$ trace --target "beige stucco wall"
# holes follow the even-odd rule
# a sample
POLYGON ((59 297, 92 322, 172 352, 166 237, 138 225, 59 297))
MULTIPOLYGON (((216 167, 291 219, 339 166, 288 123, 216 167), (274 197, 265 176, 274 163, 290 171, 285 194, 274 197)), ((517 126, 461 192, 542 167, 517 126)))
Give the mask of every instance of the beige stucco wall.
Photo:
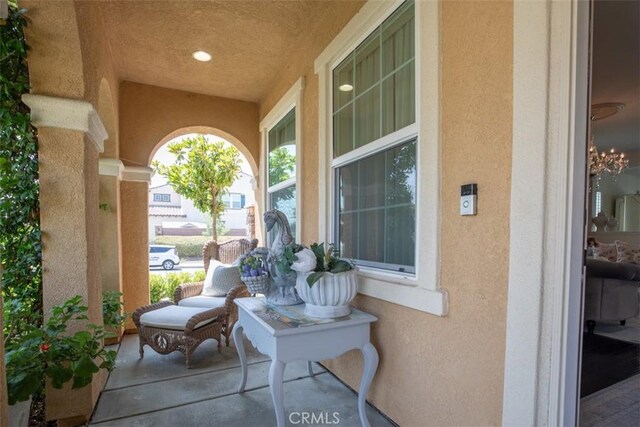
MULTIPOLYGON (((43 273, 43 299, 45 312, 75 295, 80 295, 89 307, 89 322, 99 324, 102 320, 100 297, 101 290, 98 242, 98 224, 96 220, 98 213, 98 184, 97 165, 98 153, 95 147, 82 132, 41 127, 38 131, 40 178, 40 200, 43 253, 42 257, 43 273)), ((47 386, 47 419, 56 419, 90 415, 102 384, 100 377, 88 389, 72 391, 68 389, 57 390, 47 386)), ((71 326, 70 333, 83 327, 79 324, 71 326)))
MULTIPOLYGON (((53 129, 39 129, 41 205, 41 224, 43 239, 43 295, 45 311, 79 293, 89 307, 89 322, 102 323, 99 235, 98 222, 98 151, 82 132, 53 129)), ((30 46, 29 65, 32 93, 74 99, 83 99, 98 107, 99 101, 100 83, 104 80, 117 89, 117 82, 107 44, 102 31, 99 16, 87 9, 87 2, 77 2, 70 0, 55 0, 51 1, 25 0, 19 6, 27 8, 30 25, 26 27, 25 33, 30 46)), ((61 426, 76 423, 89 417, 105 378, 101 372, 88 387, 77 391, 47 389, 47 417, 51 419, 62 418, 61 426)), ((103 106, 111 104, 111 123, 117 127, 117 93, 115 100, 103 101, 103 106)))
MULTIPOLYGON (((148 203, 148 184, 144 182, 134 182, 122 181, 120 185, 121 220, 122 248, 122 274, 124 297, 124 311, 131 313, 141 306, 149 304, 150 299, 149 288, 148 245, 148 213, 147 209, 148 203)), ((135 327, 130 317, 125 325, 126 330, 134 331, 135 327)))
MULTIPOLYGON (((449 293, 449 314, 443 318, 359 294, 353 305, 377 316, 379 320, 372 328, 372 338, 380 354, 380 364, 369 395, 372 403, 399 424, 408 426, 499 425, 501 421, 508 269, 512 102, 512 6, 510 2, 442 2, 441 26, 441 145, 442 161, 440 286, 449 293), (478 215, 473 217, 459 217, 459 185, 478 182, 479 192, 478 215)), ((316 48, 293 63, 261 105, 262 118, 299 76, 304 75, 307 83, 304 92, 304 172, 305 192, 303 198, 304 244, 317 239, 318 203, 314 184, 317 180, 317 122, 318 81, 313 72, 313 60, 333 36, 326 39, 318 38, 316 48)), ((325 364, 352 387, 357 388, 362 367, 360 352, 352 352, 325 364)), ((338 22, 338 30, 346 22, 344 18, 338 22)))
POLYGON ((124 81, 120 86, 120 157, 125 164, 147 166, 158 145, 165 140, 166 135, 175 134, 176 130, 203 127, 221 131, 219 135, 229 134, 236 140, 231 142, 241 143, 246 149, 239 147, 244 154, 251 157, 250 162, 256 164, 259 157, 258 105, 253 103, 197 94, 124 81))

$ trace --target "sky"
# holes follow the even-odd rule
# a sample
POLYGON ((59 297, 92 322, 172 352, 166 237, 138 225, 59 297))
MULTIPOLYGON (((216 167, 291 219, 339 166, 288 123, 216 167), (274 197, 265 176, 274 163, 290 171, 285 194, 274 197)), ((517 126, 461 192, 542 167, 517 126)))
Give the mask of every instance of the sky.
MULTIPOLYGON (((168 144, 175 141, 179 141, 186 138, 194 137, 198 134, 187 134, 171 140, 158 149, 152 160, 154 161, 158 160, 162 164, 166 165, 171 164, 175 161, 175 156, 168 152, 168 144)), ((240 152, 241 164, 241 171, 249 175, 252 175, 251 169, 245 157, 240 152)), ((166 179, 159 175, 153 174, 151 181, 151 185, 152 187, 166 183, 166 179)), ((213 142, 221 140, 230 146, 232 144, 222 138, 211 135, 204 135, 209 141, 213 142)))

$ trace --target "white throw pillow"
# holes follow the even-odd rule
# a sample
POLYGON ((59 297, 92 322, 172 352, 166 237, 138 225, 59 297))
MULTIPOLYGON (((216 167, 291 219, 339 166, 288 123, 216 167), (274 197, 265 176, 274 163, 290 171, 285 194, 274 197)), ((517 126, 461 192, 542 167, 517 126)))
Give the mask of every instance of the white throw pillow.
POLYGON ((237 266, 229 265, 222 265, 219 261, 215 261, 216 265, 212 262, 208 270, 212 272, 212 276, 210 281, 205 281, 205 285, 201 294, 205 296, 219 297, 226 296, 229 291, 234 287, 242 283, 240 277, 240 273, 237 266))
POLYGON ((202 292, 202 295, 209 296, 213 296, 215 295, 210 295, 212 291, 214 273, 215 269, 223 264, 219 261, 215 260, 211 260, 204 280, 204 284, 202 292))

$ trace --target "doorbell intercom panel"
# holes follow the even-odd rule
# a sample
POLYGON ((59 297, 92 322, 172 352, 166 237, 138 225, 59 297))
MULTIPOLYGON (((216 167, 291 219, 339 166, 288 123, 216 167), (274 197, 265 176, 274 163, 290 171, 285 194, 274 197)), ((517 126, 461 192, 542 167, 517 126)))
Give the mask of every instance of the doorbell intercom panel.
POLYGON ((476 215, 477 211, 477 184, 473 183, 472 184, 462 185, 461 187, 460 210, 460 215, 464 216, 469 215, 476 215))

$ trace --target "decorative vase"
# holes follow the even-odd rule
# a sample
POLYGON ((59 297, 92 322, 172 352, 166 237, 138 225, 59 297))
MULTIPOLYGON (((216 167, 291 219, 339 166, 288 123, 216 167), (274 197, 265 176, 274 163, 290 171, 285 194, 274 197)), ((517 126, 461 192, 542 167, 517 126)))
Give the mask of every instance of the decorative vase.
POLYGON ((357 292, 358 274, 358 270, 356 266, 353 269, 345 272, 335 274, 327 272, 310 288, 307 282, 307 278, 311 272, 297 274, 296 289, 301 299, 306 303, 305 314, 312 317, 325 318, 332 318, 346 316, 350 314, 351 310, 349 303, 354 299, 357 292))

